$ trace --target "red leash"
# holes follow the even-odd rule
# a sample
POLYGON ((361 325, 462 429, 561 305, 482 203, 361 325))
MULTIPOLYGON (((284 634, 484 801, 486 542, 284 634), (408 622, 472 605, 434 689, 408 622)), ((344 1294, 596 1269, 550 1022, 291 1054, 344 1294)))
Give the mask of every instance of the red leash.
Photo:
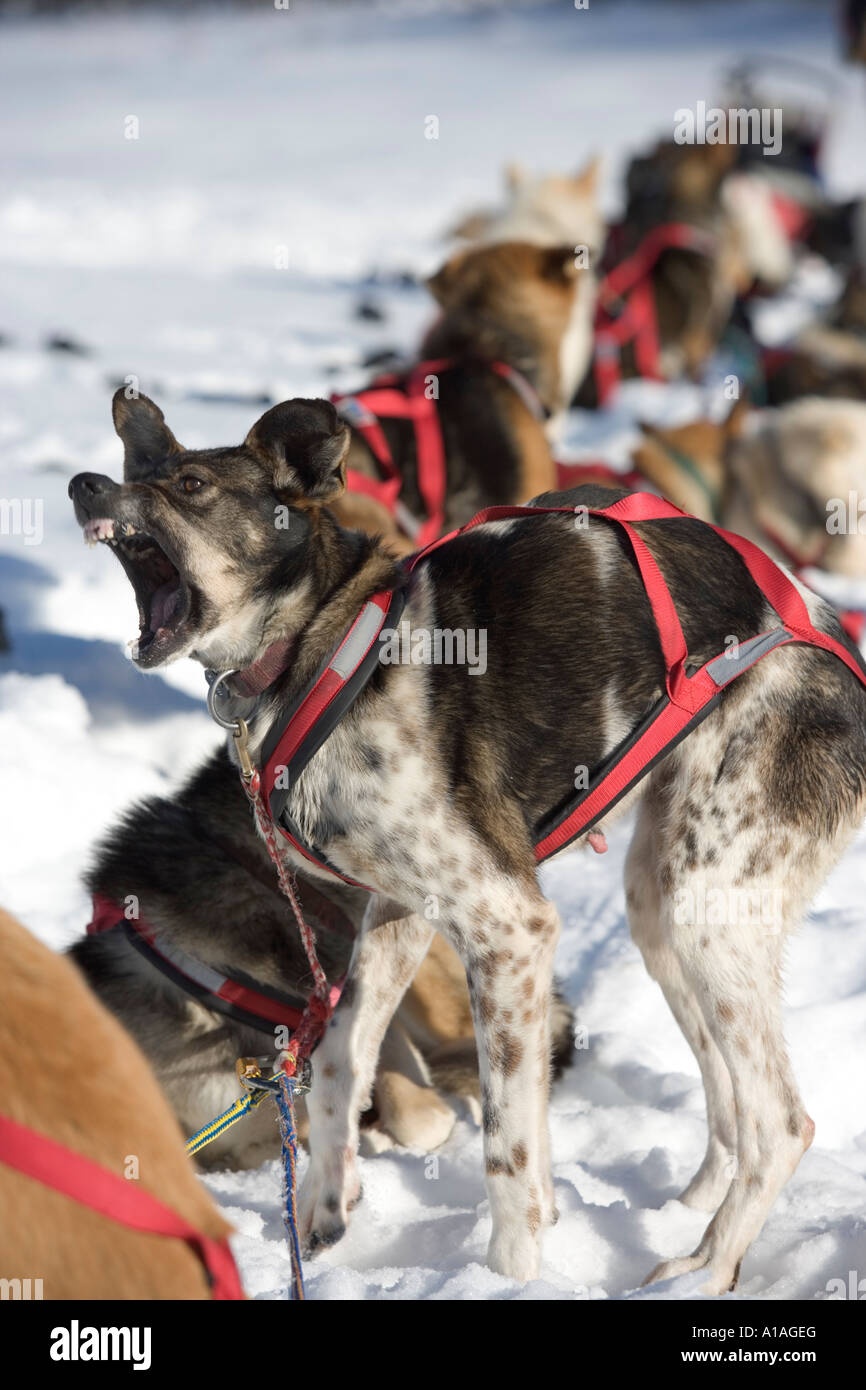
POLYGON ((132 1180, 128 1180, 48 1137, 0 1114, 0 1162, 132 1230, 183 1240, 203 1263, 214 1300, 242 1300, 244 1296, 237 1269, 226 1238, 216 1239, 206 1236, 132 1180))
POLYGON ((254 769, 250 778, 242 777, 242 781, 253 808, 256 820, 277 873, 280 888, 292 908, 313 978, 314 986, 306 1008, 285 1052, 282 1067, 288 1077, 300 1076, 304 1064, 326 1030, 340 996, 340 989, 331 989, 317 955, 314 931, 307 922, 301 909, 291 878, 277 844, 274 824, 263 798, 259 773, 254 769))

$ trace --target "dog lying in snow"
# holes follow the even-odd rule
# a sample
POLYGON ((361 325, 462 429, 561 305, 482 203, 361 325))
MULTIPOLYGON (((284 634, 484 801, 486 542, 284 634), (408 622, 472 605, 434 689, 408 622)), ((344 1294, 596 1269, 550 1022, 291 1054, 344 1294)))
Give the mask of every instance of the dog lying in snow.
POLYGON ((809 396, 774 409, 750 410, 746 402, 737 402, 724 421, 700 420, 671 429, 643 425, 644 438, 631 454, 636 467, 671 501, 708 521, 716 520, 765 548, 776 559, 799 566, 812 565, 849 577, 866 577, 866 536, 859 528, 859 515, 849 516, 852 494, 859 501, 866 491, 866 403, 809 396))
MULTIPOLYGON (((176 1122, 138 1047, 93 995, 70 962, 41 945, 18 923, 0 910, 0 1062, 3 1072, 2 1115, 100 1165, 132 1190, 140 1187, 214 1242, 224 1240, 229 1228, 196 1176, 176 1122), (46 1039, 53 1040, 50 1061, 45 1060, 46 1039)), ((210 1296, 209 1281, 201 1261, 186 1242, 128 1226, 39 1180, 0 1161, 0 1271, 4 1277, 38 1276, 45 1299, 204 1299, 210 1296)), ((99 1183, 83 1189, 98 1199, 112 1195, 99 1183)), ((56 1178, 70 1172, 65 1161, 56 1178)))
MULTIPOLYGON (((621 536, 603 518, 545 515, 483 524, 431 553, 410 578, 376 540, 340 529, 327 504, 342 492, 348 435, 330 404, 291 400, 265 413, 238 447, 185 452, 151 401, 118 398, 115 416, 127 453, 128 484, 84 472, 69 484, 84 537, 111 545, 135 589, 142 629, 133 656, 144 671, 186 655, 215 670, 248 668, 278 639, 291 643, 286 667, 250 713, 250 751, 254 764, 280 712, 311 681, 370 595, 406 585, 405 619, 414 631, 486 629, 487 672, 474 679, 465 665, 382 664, 288 794, 291 821, 339 871, 373 887, 353 978, 317 1054, 315 1086, 309 1100, 311 1161, 301 1195, 300 1221, 309 1247, 339 1239, 359 1191, 355 1163, 359 1116, 369 1101, 381 1038, 430 942, 433 926, 424 909, 435 900, 439 927, 466 965, 479 1050, 487 1185, 493 1222, 488 1261, 497 1272, 525 1281, 538 1274, 542 1230, 555 1216, 547 1124, 550 1000, 559 915, 538 886, 533 829, 573 792, 575 767, 597 768, 660 699, 666 669, 648 596, 621 536), (280 507, 289 508, 290 526, 273 524, 280 507)), ((866 800, 866 691, 837 657, 809 646, 779 647, 722 690, 713 710, 622 802, 641 802, 625 875, 631 930, 697 1058, 706 1088, 709 1134, 706 1158, 682 1198, 715 1213, 695 1253, 657 1266, 656 1279, 707 1266, 716 1292, 735 1286, 743 1257, 814 1135, 785 1051, 779 1014, 783 942, 862 821, 866 800), (704 923, 696 906, 709 891, 771 897, 779 912, 771 925, 729 913, 720 924, 704 923)), ((743 640, 779 624, 736 551, 701 522, 676 520, 637 528, 670 587, 692 663, 707 662, 737 633, 743 640)), ((587 488, 538 500, 568 507, 610 505, 618 492, 587 488)), ((842 639, 836 616, 815 594, 799 590, 816 627, 842 639)))
MULTIPOLYGON (((234 766, 221 748, 174 795, 136 804, 95 852, 86 880, 90 892, 119 905, 108 921, 111 930, 89 934, 71 947, 71 956, 100 1000, 115 1013, 143 1050, 187 1134, 193 1134, 233 1103, 239 1093, 236 1060, 251 1055, 273 1070, 277 1023, 272 1017, 252 1025, 210 997, 193 994, 183 978, 166 978, 164 962, 144 954, 119 921, 129 894, 134 896, 140 918, 161 941, 213 972, 275 992, 299 1009, 306 998, 309 968, 262 840, 257 834, 234 766)), ((436 936, 385 1035, 364 1127, 365 1145, 378 1151, 393 1143, 427 1152, 443 1144, 457 1116, 442 1094, 462 1096, 476 1105, 478 1072, 465 972, 444 937, 436 936)), ((355 934, 361 930, 368 894, 335 882, 317 886, 304 874, 296 881, 306 917, 316 931, 319 955, 331 980, 346 973, 355 934)), ((279 1141, 273 1105, 264 1104, 201 1151, 198 1159, 205 1167, 255 1167, 278 1153, 279 1141)), ((552 1066, 556 1072, 572 1060, 573 1016, 558 995, 554 1007, 552 1066)), ((305 1106, 299 1097, 297 1118, 300 1137, 306 1138, 305 1106)))

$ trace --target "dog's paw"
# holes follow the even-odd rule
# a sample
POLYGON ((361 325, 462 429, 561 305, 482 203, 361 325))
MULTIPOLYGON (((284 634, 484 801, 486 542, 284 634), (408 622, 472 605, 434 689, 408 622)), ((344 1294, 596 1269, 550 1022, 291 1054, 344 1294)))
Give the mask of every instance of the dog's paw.
POLYGON ((656 1266, 643 1282, 641 1288, 689 1273, 704 1267, 709 1263, 709 1257, 702 1253, 696 1253, 692 1255, 664 1260, 656 1266))
POLYGON ((347 1172, 344 1180, 339 1182, 312 1163, 301 1186, 298 1201, 298 1219, 300 1239, 303 1253, 307 1258, 322 1249, 336 1244, 345 1234, 350 1214, 361 1198, 361 1187, 353 1166, 347 1172))
POLYGON ((527 1282, 538 1277, 540 1262, 540 1255, 537 1241, 529 1234, 515 1234, 494 1235, 491 1239, 487 1256, 487 1263, 492 1271, 520 1282, 527 1282))

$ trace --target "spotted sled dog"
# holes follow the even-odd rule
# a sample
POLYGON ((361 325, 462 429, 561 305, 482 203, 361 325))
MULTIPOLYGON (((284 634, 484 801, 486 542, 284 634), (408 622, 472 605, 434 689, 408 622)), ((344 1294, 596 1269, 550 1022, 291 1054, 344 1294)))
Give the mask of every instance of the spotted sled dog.
MULTIPOLYGON (((458 665, 383 664, 307 766, 289 797, 291 819, 340 872, 373 887, 353 979, 317 1054, 311 1105, 311 1161, 301 1198, 301 1219, 308 1245, 338 1240, 359 1193, 355 1164, 359 1115, 368 1100, 381 1038, 437 927, 455 947, 468 972, 481 1067, 485 1158, 492 1219, 489 1263, 501 1274, 527 1280, 538 1273, 541 1231, 555 1218, 547 1126, 550 988, 560 921, 537 882, 533 828, 572 792, 575 766, 596 768, 644 717, 664 689, 665 665, 648 595, 621 531, 599 518, 554 513, 481 525, 435 550, 410 576, 374 539, 341 529, 326 505, 342 488, 347 433, 330 405, 292 400, 265 413, 239 447, 186 452, 170 434, 157 407, 144 398, 115 404, 129 478, 149 469, 148 480, 118 485, 102 475, 80 474, 69 487, 86 537, 110 542, 135 588, 142 626, 134 658, 146 670, 186 654, 214 669, 247 668, 277 639, 291 644, 282 670, 249 717, 253 761, 275 722, 324 663, 367 598, 393 586, 407 587, 404 619, 415 629, 487 630, 487 667, 483 678, 458 665), (273 525, 279 507, 288 508, 290 526, 273 525)), ((656 1280, 706 1266, 715 1292, 735 1286, 742 1258, 814 1134, 786 1054, 779 1017, 783 942, 862 820, 866 801, 866 690, 837 657, 809 645, 781 645, 722 690, 710 714, 617 807, 640 803, 625 876, 631 930, 697 1058, 706 1089, 709 1136, 706 1157, 682 1200, 715 1213, 694 1254, 658 1265, 656 1280), (771 924, 735 913, 712 926, 693 905, 733 891, 750 901, 772 893, 781 910, 771 924)), ((637 527, 677 606, 692 666, 711 660, 733 634, 744 640, 779 623, 736 551, 702 522, 677 519, 637 527)), ((573 507, 609 505, 620 493, 587 487, 535 501, 573 507)), ((798 586, 815 627, 844 643, 836 617, 824 602, 798 586)))

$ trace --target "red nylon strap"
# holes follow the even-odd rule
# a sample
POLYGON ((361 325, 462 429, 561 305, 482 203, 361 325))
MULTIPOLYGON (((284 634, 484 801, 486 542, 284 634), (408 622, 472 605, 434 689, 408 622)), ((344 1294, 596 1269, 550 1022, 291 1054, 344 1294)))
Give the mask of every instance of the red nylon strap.
POLYGON ((114 928, 122 920, 126 920, 122 909, 113 900, 102 894, 97 893, 92 896, 93 916, 86 929, 87 935, 95 935, 114 928))
POLYGON ((283 824, 277 822, 277 828, 282 836, 310 863, 320 869, 324 869, 332 876, 351 886, 361 888, 371 893, 377 890, 353 878, 332 866, 325 864, 290 832, 283 824))
POLYGON ((625 342, 634 342, 635 364, 638 375, 647 379, 660 379, 658 326, 651 272, 664 250, 677 247, 706 252, 713 239, 701 229, 684 223, 668 223, 655 228, 645 237, 636 250, 605 276, 599 288, 595 327, 596 333, 594 371, 599 402, 605 405, 615 393, 621 380, 620 351, 625 342), (618 301, 625 297, 626 301, 620 312, 614 311, 618 301))
POLYGON ((624 309, 617 317, 612 317, 603 306, 599 306, 596 317, 596 329, 593 365, 599 402, 605 405, 615 393, 621 381, 621 349, 628 342, 634 342, 635 365, 639 375, 649 379, 660 379, 658 333, 654 293, 651 280, 647 278, 636 286, 630 293, 624 309))
POLYGON ((583 828, 602 815, 607 806, 630 784, 636 773, 662 751, 690 721, 694 712, 671 702, 665 706, 659 716, 626 756, 621 759, 582 802, 578 808, 535 846, 535 862, 541 862, 555 853, 579 834, 583 828))
POLYGON ((232 979, 226 976, 224 984, 216 991, 217 996, 227 1002, 232 1003, 267 1022, 284 1025, 292 1029, 296 1028, 301 1017, 301 1010, 292 1008, 232 979))
POLYGON ((632 290, 630 304, 635 324, 634 342, 635 362, 638 374, 642 378, 656 380, 661 379, 660 364, 660 349, 654 289, 651 281, 648 277, 632 290))
POLYGON ((0 1162, 130 1229, 185 1241, 202 1262, 210 1278, 213 1300, 242 1300, 244 1296, 236 1266, 226 1239, 216 1239, 206 1236, 132 1180, 128 1180, 48 1137, 0 1114, 0 1162))
POLYGON ((338 404, 343 400, 355 400, 372 418, 351 423, 363 437, 384 474, 385 479, 373 479, 355 470, 347 470, 348 489, 376 498, 393 516, 402 488, 402 480, 395 465, 380 419, 406 419, 411 421, 415 436, 419 490, 427 514, 414 539, 423 547, 440 532, 443 524, 447 482, 445 453, 436 401, 427 395, 427 379, 452 366, 452 359, 428 359, 416 365, 405 380, 405 389, 398 389, 400 378, 394 374, 383 375, 370 387, 350 397, 331 397, 338 404))
POLYGON ((817 646, 838 657, 865 686, 866 676, 854 656, 836 639, 820 631, 812 625, 805 602, 794 584, 776 564, 758 547, 743 537, 714 526, 713 529, 739 553, 756 584, 779 615, 783 625, 794 633, 807 644, 817 646))
POLYGON ((708 252, 714 242, 712 236, 700 228, 684 223, 666 223, 653 228, 644 238, 636 249, 605 276, 599 288, 599 302, 603 303, 620 297, 629 291, 649 274, 664 250, 676 247, 708 252))
POLYGON ((427 362, 417 366, 407 382, 407 391, 414 408, 413 418, 415 430, 419 488, 428 516, 418 532, 417 541, 422 547, 439 534, 444 524, 446 487, 446 459, 438 410, 435 400, 427 397, 428 378, 437 374, 444 364, 427 362))
POLYGON ((224 972, 207 967, 212 973, 220 976, 224 982, 214 992, 204 983, 185 971, 180 962, 167 956, 160 950, 160 937, 144 918, 127 919, 121 907, 103 894, 93 894, 93 917, 86 930, 88 935, 101 933, 120 925, 127 925, 146 941, 151 950, 168 964, 172 970, 191 982, 196 988, 237 1006, 270 1024, 283 1024, 294 1029, 300 1021, 301 1011, 263 994, 224 975, 224 972))
POLYGON ((803 204, 775 190, 771 194, 771 203, 776 217, 789 241, 795 241, 802 238, 812 221, 812 215, 809 209, 803 204))
MULTIPOLYGON (((273 752, 262 770, 262 785, 266 806, 270 801, 280 769, 289 765, 292 758, 320 717, 352 675, 345 677, 333 669, 333 663, 351 637, 366 606, 365 602, 327 666, 286 725, 273 752)), ((369 601, 381 610, 384 622, 390 608, 393 591, 384 591, 373 595, 369 601)), ((355 669, 365 657, 381 631, 381 624, 361 655, 355 669)), ((280 826, 282 833, 286 834, 284 828, 280 826)))

